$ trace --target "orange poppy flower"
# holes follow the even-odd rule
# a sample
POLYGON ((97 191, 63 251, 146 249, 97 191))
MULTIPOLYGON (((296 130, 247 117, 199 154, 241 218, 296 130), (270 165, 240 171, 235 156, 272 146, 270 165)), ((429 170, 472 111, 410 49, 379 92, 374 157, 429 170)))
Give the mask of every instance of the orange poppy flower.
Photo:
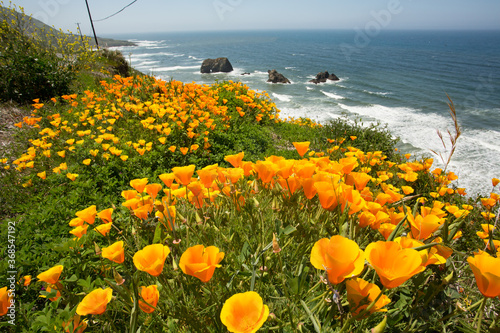
POLYGON ((281 179, 283 178, 278 179, 278 182, 286 192, 284 194, 288 196, 291 192, 292 195, 298 190, 302 187, 302 185, 298 177, 297 177, 292 176, 287 179, 281 179))
POLYGON ((202 245, 195 245, 195 246, 188 248, 182 255, 179 261, 179 266, 184 273, 198 278, 203 282, 208 282, 212 277, 216 267, 221 267, 220 262, 224 257, 224 253, 219 251, 217 247, 213 246, 205 247, 202 245))
POLYGON ((137 197, 139 193, 135 190, 125 190, 121 192, 121 196, 125 198, 127 200, 129 200, 137 197))
POLYGON ((309 148, 310 142, 292 142, 292 143, 296 149, 296 150, 301 157, 303 157, 305 153, 306 153, 309 148))
POLYGON ((84 225, 78 226, 75 228, 69 231, 69 233, 73 234, 75 236, 79 239, 84 235, 87 233, 88 225, 86 224, 84 225))
POLYGON ((102 257, 103 257, 116 263, 123 263, 124 261, 124 252, 123 241, 118 241, 107 247, 102 248, 102 254, 101 252, 102 257))
POLYGON ((269 316, 269 309, 267 305, 263 304, 263 300, 259 294, 250 290, 249 292, 235 294, 225 301, 221 311, 220 318, 222 322, 230 332, 237 333, 254 333, 262 326, 269 316))
POLYGON ((248 161, 242 161, 241 163, 241 167, 244 171, 244 176, 247 177, 253 174, 254 167, 253 169, 254 164, 252 162, 248 161))
POLYGON ((144 178, 140 179, 135 179, 130 181, 130 186, 134 188, 138 193, 143 193, 145 187, 148 182, 148 178, 144 178))
POLYGON ((95 221, 95 217, 97 213, 95 204, 83 210, 79 211, 75 213, 76 216, 82 219, 89 224, 93 224, 95 221))
POLYGON ((139 306, 142 311, 146 313, 151 313, 154 311, 159 299, 159 292, 156 285, 151 285, 147 287, 142 286, 140 289, 140 297, 144 300, 139 300, 139 306))
POLYGON ((181 147, 179 148, 182 154, 185 155, 188 153, 189 149, 188 147, 181 147))
POLYGON ((27 276, 23 276, 23 281, 24 279, 23 285, 27 287, 28 286, 31 284, 32 279, 31 275, 25 275, 27 276))
POLYGON ((257 161, 254 165, 254 169, 257 173, 260 180, 261 179, 263 183, 270 183, 275 175, 277 171, 277 166, 273 163, 269 161, 257 161))
POLYGON ((330 239, 324 238, 316 242, 312 248, 310 261, 315 268, 327 271, 328 279, 332 284, 339 284, 346 278, 350 278, 358 275, 364 270, 364 261, 365 259, 363 251, 358 247, 357 243, 340 235, 330 237, 330 239))
POLYGON ((475 253, 474 257, 468 257, 467 260, 474 274, 479 291, 486 297, 492 298, 500 296, 500 258, 496 258, 491 256, 486 252, 475 253))
MULTIPOLYGON (((368 307, 368 306, 381 292, 380 288, 376 285, 368 282, 360 278, 354 278, 346 281, 347 300, 348 300, 353 315, 357 315, 361 312, 368 307)), ((386 295, 382 295, 372 308, 370 309, 369 313, 380 312, 385 312, 388 310, 382 308, 391 302, 391 301, 386 295)))
POLYGON ((303 189, 304 194, 309 200, 313 198, 316 195, 317 191, 316 187, 314 186, 315 182, 314 179, 310 178, 309 178, 302 180, 301 184, 303 189))
POLYGON ((244 177, 244 171, 243 169, 238 167, 239 168, 229 168, 225 170, 226 177, 229 179, 232 184, 234 184, 238 182, 238 180, 244 177))
POLYGON ((210 188, 212 186, 213 182, 217 177, 218 176, 217 169, 215 168, 208 168, 206 167, 204 168, 196 171, 202 183, 206 188, 210 188))
POLYGON ((189 184, 194 173, 195 167, 196 169, 195 165, 188 165, 190 166, 176 167, 172 168, 172 172, 174 175, 176 182, 185 186, 189 184))
POLYGON ((11 300, 14 297, 10 296, 9 295, 9 291, 7 287, 4 287, 0 289, 0 317, 6 315, 8 311, 8 308, 12 305, 11 300))
POLYGON ((133 210, 135 216, 136 216, 141 219, 145 220, 148 218, 148 214, 152 211, 152 205, 148 204, 143 205, 133 210))
POLYGON ((104 289, 99 288, 94 290, 84 297, 77 307, 76 313, 81 316, 90 314, 97 315, 104 313, 106 309, 107 305, 110 301, 112 297, 112 289, 108 288, 104 289))
POLYGON ((163 269, 164 263, 170 251, 168 247, 161 244, 153 244, 147 246, 135 253, 133 260, 134 264, 138 270, 146 272, 153 276, 159 276, 163 269))
POLYGON ((358 191, 362 191, 366 186, 369 181, 370 181, 372 177, 366 173, 358 172, 351 172, 349 175, 352 177, 354 185, 358 191))
POLYGON ((122 203, 122 206, 124 206, 132 210, 134 210, 138 208, 140 201, 141 203, 140 199, 136 198, 132 198, 122 203))
POLYGON ((492 178, 492 183, 493 187, 497 186, 500 182, 500 179, 496 178, 492 178))
POLYGON ((68 172, 66 175, 68 179, 73 180, 71 181, 77 180, 75 179, 79 176, 78 174, 70 173, 68 172))
POLYGON ((371 243, 365 248, 365 255, 367 260, 376 271, 382 284, 389 289, 397 287, 415 275, 425 270, 425 266, 422 265, 422 258, 417 250, 407 248, 402 248, 400 244, 392 241, 389 242, 380 241, 371 243))
POLYGON ((381 223, 383 224, 379 224, 379 226, 377 230, 381 233, 384 238, 385 239, 387 240, 393 231, 396 227, 396 225, 394 225, 391 223, 381 223))
POLYGON ((105 236, 109 233, 111 229, 112 223, 104 223, 94 228, 94 230, 103 236, 105 236))
POLYGON ((317 192, 320 203, 324 209, 332 211, 338 206, 338 194, 331 183, 322 181, 313 183, 315 184, 313 185, 317 192))
POLYGON ((110 223, 112 222, 112 218, 113 208, 108 208, 97 213, 97 217, 98 217, 103 221, 106 223, 110 223))
POLYGON ((490 234, 495 228, 495 226, 491 224, 481 224, 482 230, 484 231, 478 232, 480 231, 476 232, 477 236, 478 236, 482 239, 484 239, 489 238, 490 234))
POLYGON ((74 227, 81 226, 83 225, 85 221, 83 219, 76 217, 78 218, 74 218, 69 222, 69 226, 74 227))
POLYGON ((348 174, 351 173, 352 170, 359 165, 358 160, 356 157, 346 157, 348 158, 343 158, 339 160, 339 164, 340 163, 342 167, 342 171, 344 174, 348 174))
POLYGON ((45 282, 49 284, 56 284, 58 281, 61 273, 63 269, 63 265, 57 265, 41 273, 37 276, 37 280, 38 279, 45 282))
POLYGON ((433 214, 429 214, 424 217, 418 214, 415 218, 412 214, 408 214, 408 220, 411 226, 411 233, 413 238, 421 240, 424 240, 430 237, 434 231, 438 229, 442 223, 442 219, 437 216, 433 214))
POLYGON ((163 183, 164 183, 166 187, 170 188, 172 184, 175 179, 175 177, 173 173, 166 173, 158 176, 163 183))
POLYGON ((154 184, 149 184, 145 186, 145 190, 146 192, 151 198, 156 199, 158 192, 162 190, 162 185, 157 183, 152 183, 154 184))
POLYGON ((348 214, 351 215, 359 211, 366 206, 366 203, 359 192, 359 191, 355 190, 350 186, 343 184, 342 183, 340 187, 341 189, 340 193, 341 195, 339 199, 343 213, 346 208, 350 209, 349 210, 348 214))
POLYGON ((240 152, 240 153, 233 155, 228 155, 224 157, 224 160, 228 162, 235 168, 237 168, 241 166, 242 161, 244 157, 244 152, 240 152))

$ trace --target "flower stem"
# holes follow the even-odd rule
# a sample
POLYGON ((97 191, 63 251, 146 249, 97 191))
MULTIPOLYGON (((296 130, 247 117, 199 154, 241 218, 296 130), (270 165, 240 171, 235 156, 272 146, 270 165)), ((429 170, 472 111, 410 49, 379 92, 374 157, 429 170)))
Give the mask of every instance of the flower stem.
POLYGON ((480 333, 481 331, 481 327, 484 310, 486 304, 487 298, 488 297, 484 297, 481 303, 479 311, 478 316, 477 324, 476 333, 480 333))
MULTIPOLYGON (((281 254, 279 251, 277 254, 278 256, 280 268, 283 278, 282 283, 283 281, 283 288, 288 302, 290 302, 290 298, 288 290, 288 288, 286 280, 286 276, 283 271, 283 266, 282 261, 281 254)), ((292 307, 288 303, 286 307, 290 323, 292 327, 291 327, 294 333, 296 331, 296 327, 294 323, 292 314, 290 308, 292 307)))
POLYGON ((132 278, 132 284, 134 296, 133 301, 133 306, 131 314, 130 323, 130 332, 136 332, 137 328, 137 321, 139 313, 139 307, 138 302, 139 296, 138 291, 137 280, 135 274, 134 274, 132 278))

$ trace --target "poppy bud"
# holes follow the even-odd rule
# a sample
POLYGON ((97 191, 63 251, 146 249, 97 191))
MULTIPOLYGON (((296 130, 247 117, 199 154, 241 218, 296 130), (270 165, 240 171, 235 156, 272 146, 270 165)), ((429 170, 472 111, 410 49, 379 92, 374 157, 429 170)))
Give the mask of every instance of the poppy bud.
POLYGON ((442 279, 442 284, 444 285, 448 285, 452 279, 454 274, 453 273, 452 271, 449 275, 442 279))
POLYGON ((95 252, 98 257, 101 253, 101 250, 97 243, 95 243, 95 252))
POLYGON ((113 273, 114 279, 117 284, 118 285, 122 285, 125 281, 121 275, 113 268, 113 273))
POLYGON ((387 316, 384 316, 384 319, 375 327, 371 330, 371 333, 380 333, 384 332, 387 322, 387 316))
POLYGON ((279 253, 281 250, 281 248, 280 248, 276 238, 276 234, 274 232, 273 234, 273 238, 272 245, 274 254, 275 253, 279 253))

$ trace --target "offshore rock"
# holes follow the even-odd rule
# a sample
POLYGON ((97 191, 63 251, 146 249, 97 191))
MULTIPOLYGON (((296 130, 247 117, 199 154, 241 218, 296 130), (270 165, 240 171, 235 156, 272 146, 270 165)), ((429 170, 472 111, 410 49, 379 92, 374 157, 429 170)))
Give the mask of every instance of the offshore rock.
POLYGON ((219 57, 221 58, 213 59, 205 59, 202 64, 201 67, 200 72, 203 73, 229 72, 233 71, 233 68, 231 64, 228 59, 224 57, 219 57))
POLYGON ((269 78, 267 81, 267 82, 278 83, 291 83, 289 80, 280 73, 279 73, 274 69, 272 70, 268 70, 269 78))
POLYGON ((327 82, 325 81, 330 80, 337 81, 340 79, 334 74, 329 74, 328 71, 324 71, 326 72, 321 72, 316 75, 315 79, 310 80, 309 82, 315 83, 315 84, 327 82))

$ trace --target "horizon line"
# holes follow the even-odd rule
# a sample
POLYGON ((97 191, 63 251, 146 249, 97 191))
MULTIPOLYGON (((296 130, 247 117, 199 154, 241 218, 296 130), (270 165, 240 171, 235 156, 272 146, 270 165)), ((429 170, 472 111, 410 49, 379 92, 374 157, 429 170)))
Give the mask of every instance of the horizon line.
MULTIPOLYGON (((254 29, 216 29, 194 30, 172 30, 166 31, 122 32, 105 33, 101 34, 101 38, 106 35, 132 35, 151 34, 186 33, 227 33, 250 32, 287 32, 312 31, 324 31, 322 32, 331 31, 355 32, 358 30, 354 28, 256 28, 254 29)), ((393 28, 395 29, 387 28, 381 29, 381 34, 385 31, 390 32, 399 32, 397 31, 406 32, 500 32, 500 27, 498 28, 393 28)))

